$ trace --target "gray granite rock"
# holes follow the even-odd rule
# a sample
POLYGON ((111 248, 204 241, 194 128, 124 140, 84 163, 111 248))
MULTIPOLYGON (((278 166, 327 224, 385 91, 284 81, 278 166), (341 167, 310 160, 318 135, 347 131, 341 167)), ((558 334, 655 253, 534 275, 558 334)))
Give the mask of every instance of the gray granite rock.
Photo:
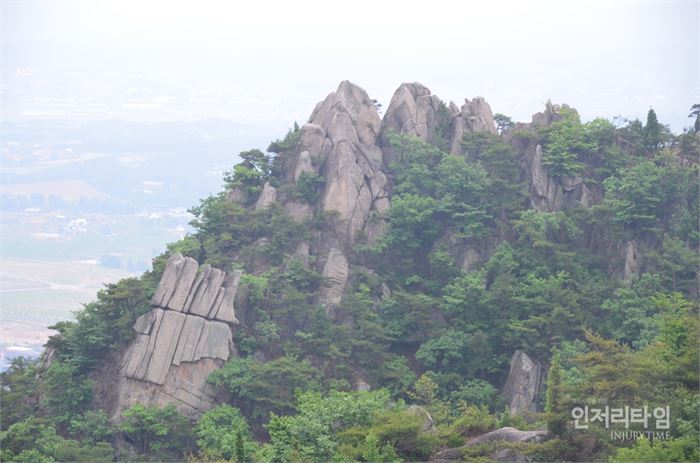
POLYGON ((626 242, 625 247, 625 254, 624 271, 623 278, 625 282, 629 282, 638 275, 639 269, 637 242, 635 240, 631 240, 626 242))
POLYGON ((325 285, 321 292, 321 300, 329 313, 332 309, 340 304, 347 282, 349 274, 349 269, 347 261, 340 250, 333 248, 330 251, 322 271, 322 276, 325 281, 325 285))
POLYGON ((488 455, 489 461, 510 462, 529 461, 521 454, 506 445, 499 448, 497 443, 516 443, 543 442, 551 437, 551 433, 546 430, 523 431, 510 427, 504 427, 467 440, 464 446, 453 448, 449 448, 438 452, 431 458, 430 462, 449 461, 457 460, 462 461, 465 454, 470 448, 482 444, 492 442, 496 444, 496 448, 488 455))
POLYGON ((242 274, 241 270, 234 270, 224 281, 223 285, 219 291, 223 291, 223 295, 219 303, 215 305, 212 311, 215 309, 215 313, 210 313, 209 318, 213 318, 221 321, 235 324, 239 323, 236 317, 234 303, 236 295, 242 274))
POLYGON ((543 385, 543 380, 544 372, 540 363, 534 360, 524 352, 516 350, 511 360, 510 371, 503 392, 510 413, 515 415, 536 411, 536 399, 543 385))
MULTIPOLYGON (((351 243, 364 228, 376 202, 381 199, 382 208, 389 199, 384 187, 387 181, 380 169, 383 164, 382 152, 375 144, 381 122, 374 104, 365 91, 352 83, 345 81, 313 110, 309 123, 302 127, 300 138, 301 152, 294 173, 295 179, 301 174, 297 168, 302 165, 301 170, 308 169, 303 153, 308 152, 309 160, 317 159, 323 167, 321 174, 325 181, 320 203, 323 211, 337 213, 336 232, 343 241, 351 243)), ((288 203, 288 213, 298 219, 305 219, 310 210, 297 207, 292 208, 288 203)))
POLYGON ((497 133, 496 127, 491 109, 488 103, 481 97, 476 97, 472 100, 465 99, 465 102, 458 114, 453 113, 452 122, 452 130, 450 144, 450 151, 454 154, 462 154, 463 150, 461 144, 464 134, 470 132, 488 132, 493 134, 497 133))
POLYGON ((428 88, 419 83, 402 83, 392 97, 381 125, 381 134, 385 137, 391 132, 415 135, 425 141, 429 141, 436 128, 438 110, 441 103, 440 99, 432 94, 428 88))
POLYGON ((167 262, 161 279, 152 299, 151 304, 154 306, 167 308, 178 311, 183 311, 187 297, 196 276, 198 265, 195 260, 176 253, 171 256, 167 262))
POLYGON ((208 265, 204 265, 200 270, 187 300, 186 306, 187 312, 204 317, 208 316, 219 294, 220 289, 225 277, 225 272, 214 268, 208 265))
POLYGON ((136 320, 134 326, 136 336, 122 357, 118 385, 118 398, 113 416, 117 420, 121 411, 136 403, 159 406, 174 403, 180 411, 195 419, 214 405, 216 392, 212 385, 206 384, 206 379, 211 372, 222 365, 235 352, 230 324, 238 323, 235 314, 234 302, 241 275, 241 271, 233 271, 228 276, 222 271, 205 264, 195 276, 188 268, 197 268, 197 262, 177 254, 170 257, 153 301, 165 307, 156 307, 136 320), (178 300, 174 307, 187 310, 183 313, 170 307, 176 295, 178 300), (178 288, 189 288, 187 294, 181 295, 178 288))
POLYGON ((297 161, 294 172, 294 181, 297 183, 302 174, 307 173, 315 173, 315 170, 312 164, 311 157, 309 151, 304 150, 300 152, 298 156, 297 161))
POLYGON ((255 208, 256 210, 260 210, 266 208, 270 206, 275 202, 277 193, 276 189, 267 182, 266 181, 256 203, 255 208))

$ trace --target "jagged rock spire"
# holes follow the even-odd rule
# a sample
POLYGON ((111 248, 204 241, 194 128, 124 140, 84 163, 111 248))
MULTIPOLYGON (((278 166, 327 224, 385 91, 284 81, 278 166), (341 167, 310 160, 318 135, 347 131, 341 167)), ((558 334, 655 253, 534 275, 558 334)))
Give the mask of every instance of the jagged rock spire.
POLYGON ((318 104, 312 113, 309 123, 301 128, 300 153, 291 173, 308 169, 307 157, 324 168, 319 173, 326 179, 321 201, 322 210, 328 212, 337 212, 339 217, 337 232, 339 239, 351 244, 359 232, 364 231, 367 235, 378 234, 374 230, 364 229, 371 211, 384 213, 389 209, 388 195, 385 189, 387 180, 382 170, 382 152, 375 144, 381 121, 374 103, 363 89, 347 81, 343 81, 335 92, 328 95, 324 101, 318 104))
POLYGON ((434 132, 437 122, 437 115, 442 101, 436 96, 431 94, 431 90, 419 83, 402 83, 392 97, 381 125, 381 135, 386 136, 390 131, 415 135, 425 141, 430 141, 431 136, 434 132))
POLYGON ((466 99, 460 110, 453 102, 448 107, 426 87, 419 83, 402 83, 394 94, 382 122, 381 131, 381 137, 385 139, 389 132, 412 134, 427 142, 436 142, 437 136, 445 136, 443 130, 447 131, 449 150, 454 154, 462 154, 461 141, 465 133, 484 131, 496 134, 496 128, 490 105, 481 97, 476 97, 472 100, 466 99), (439 128, 442 123, 445 127, 439 128))
POLYGON ((450 151, 454 154, 462 154, 461 140, 466 132, 488 132, 493 134, 497 133, 495 122, 490 106, 483 97, 476 97, 472 100, 465 99, 465 104, 461 107, 461 111, 454 115, 452 126, 452 133, 450 147, 450 151))

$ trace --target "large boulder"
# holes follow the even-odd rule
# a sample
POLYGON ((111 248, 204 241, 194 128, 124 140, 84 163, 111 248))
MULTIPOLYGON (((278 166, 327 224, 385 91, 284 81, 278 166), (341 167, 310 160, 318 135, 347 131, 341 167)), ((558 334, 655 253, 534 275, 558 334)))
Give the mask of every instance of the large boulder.
POLYGON ((409 406, 407 410, 409 413, 417 417, 421 420, 421 425, 420 432, 435 432, 438 430, 435 426, 434 420, 428 411, 423 407, 414 404, 409 406))
MULTIPOLYGON (((553 212, 578 206, 589 207, 602 199, 602 189, 598 186, 586 184, 580 176, 567 176, 555 177, 550 175, 543 161, 544 154, 544 147, 534 138, 525 146, 520 146, 521 156, 521 176, 529 181, 531 206, 538 211, 553 212)), ((558 106, 548 102, 545 111, 533 115, 531 123, 517 124, 520 129, 531 130, 536 130, 544 128, 561 119, 560 112, 562 108, 569 110, 567 105, 558 106)))
POLYGON ((531 165, 531 202, 533 207, 540 211, 552 212, 560 210, 563 196, 563 191, 561 185, 553 178, 548 173, 543 163, 543 155, 542 146, 537 143, 531 165))
POLYGON ((539 393, 543 385, 543 380, 544 372, 541 364, 533 359, 523 351, 516 350, 511 360, 510 371, 503 392, 510 414, 522 414, 536 411, 536 401, 539 393))
POLYGON ((137 403, 161 406, 174 403, 178 410, 190 417, 196 418, 215 404, 217 390, 205 381, 210 373, 221 366, 235 351, 232 339, 231 324, 238 323, 234 308, 234 302, 241 275, 239 270, 229 274, 206 265, 200 268, 195 260, 176 254, 169 259, 152 301, 153 309, 137 319, 134 324, 135 337, 122 357, 117 385, 116 402, 112 404, 112 415, 116 420, 122 411, 137 403))

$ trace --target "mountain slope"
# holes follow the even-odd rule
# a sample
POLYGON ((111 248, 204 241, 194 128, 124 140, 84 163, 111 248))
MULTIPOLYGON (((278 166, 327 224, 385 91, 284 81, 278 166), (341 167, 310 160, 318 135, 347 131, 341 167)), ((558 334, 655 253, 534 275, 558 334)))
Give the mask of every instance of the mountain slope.
MULTIPOLYGON (((447 105, 419 83, 401 84, 381 119, 375 102, 359 87, 346 81, 314 108, 309 121, 266 149, 241 152, 242 162, 225 175, 225 190, 193 207, 195 231, 154 261, 154 271, 109 287, 73 323, 59 324, 60 334, 50 340, 41 368, 44 400, 33 413, 48 415, 67 436, 96 407, 121 426, 114 443, 150 455, 176 455, 191 448, 187 441, 144 436, 143 423, 154 416, 176 429, 176 420, 144 406, 171 404, 198 424, 195 430, 201 455, 291 461, 426 459, 437 450, 454 447, 462 450, 438 455, 495 456, 468 438, 501 426, 535 427, 546 424, 554 435, 529 449, 543 459, 601 459, 615 451, 597 435, 571 432, 570 409, 593 399, 616 406, 671 403, 675 434, 668 446, 690 460, 697 452, 693 399, 697 396, 697 377, 688 373, 697 357, 698 138, 693 132, 673 136, 651 116, 646 124, 634 120, 619 128, 602 118, 583 124, 574 109, 549 103, 525 125, 494 114, 482 97, 447 105), (215 426, 236 422, 243 425, 233 436, 215 426), (231 442, 211 441, 220 430, 231 442), (220 319, 222 307, 231 313, 220 319)), ((526 449, 518 447, 498 458, 513 459, 526 449)), ((525 435, 504 431, 496 434, 517 441, 525 435)), ((28 414, 18 405, 16 422, 28 414)))

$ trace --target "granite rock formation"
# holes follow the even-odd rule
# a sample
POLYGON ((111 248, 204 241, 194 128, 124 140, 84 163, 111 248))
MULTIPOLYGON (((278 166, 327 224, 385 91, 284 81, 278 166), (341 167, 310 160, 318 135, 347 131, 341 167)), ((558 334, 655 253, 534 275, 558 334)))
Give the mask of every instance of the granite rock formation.
POLYGON ((624 281, 629 282, 638 275, 639 271, 638 248, 636 240, 631 240, 626 242, 625 247, 625 253, 624 272, 623 277, 624 281))
POLYGON ((450 150, 452 154, 461 154, 463 151, 461 144, 464 134, 470 132, 488 132, 493 134, 497 133, 493 115, 490 106, 483 97, 476 97, 472 100, 465 99, 464 105, 458 111, 456 105, 451 104, 453 116, 452 123, 452 133, 450 143, 450 150))
MULTIPOLYGON (((603 195, 593 190, 594 186, 586 184, 581 177, 556 177, 550 176, 543 162, 544 149, 542 145, 533 140, 526 146, 521 146, 518 151, 522 151, 521 166, 522 175, 529 184, 531 207, 539 211, 552 212, 576 206, 590 207, 603 195)), ((534 114, 530 123, 524 124, 518 124, 519 128, 542 129, 561 119, 560 112, 562 108, 571 109, 565 105, 558 105, 547 102, 545 111, 534 114)))
POLYGON ((438 112, 442 101, 436 96, 431 94, 430 90, 419 83, 402 83, 394 94, 381 124, 381 134, 387 134, 392 131, 396 133, 404 133, 414 135, 425 141, 431 141, 438 122, 438 112))
POLYGON ((340 250, 332 248, 329 253, 322 271, 322 276, 325 280, 325 285, 321 292, 321 300, 329 313, 340 304, 347 282, 349 275, 349 267, 346 259, 340 250))
POLYGON ((118 397, 113 416, 118 417, 120 412, 134 404, 157 405, 175 404, 181 413, 195 418, 214 405, 217 392, 206 380, 209 374, 224 363, 234 351, 230 324, 239 323, 235 316, 234 301, 241 275, 241 271, 235 271, 228 275, 224 272, 206 265, 200 267, 195 260, 176 253, 169 259, 151 302, 153 309, 137 319, 133 327, 136 335, 122 359, 118 383, 118 397))
POLYGON ((384 190, 388 180, 382 171, 382 152, 375 143, 380 124, 380 120, 376 107, 364 90, 346 80, 313 110, 309 123, 302 127, 300 140, 301 150, 293 171, 296 178, 311 168, 309 160, 319 159, 324 167, 320 174, 326 179, 321 197, 321 207, 324 212, 335 212, 338 216, 336 233, 343 242, 351 243, 364 228, 371 212, 384 213, 388 211, 388 193, 384 190))
POLYGON ((516 350, 511 360, 510 369, 509 374, 503 392, 510 413, 516 415, 532 412, 536 412, 536 400, 541 389, 544 385, 543 380, 543 366, 524 352, 516 350))

